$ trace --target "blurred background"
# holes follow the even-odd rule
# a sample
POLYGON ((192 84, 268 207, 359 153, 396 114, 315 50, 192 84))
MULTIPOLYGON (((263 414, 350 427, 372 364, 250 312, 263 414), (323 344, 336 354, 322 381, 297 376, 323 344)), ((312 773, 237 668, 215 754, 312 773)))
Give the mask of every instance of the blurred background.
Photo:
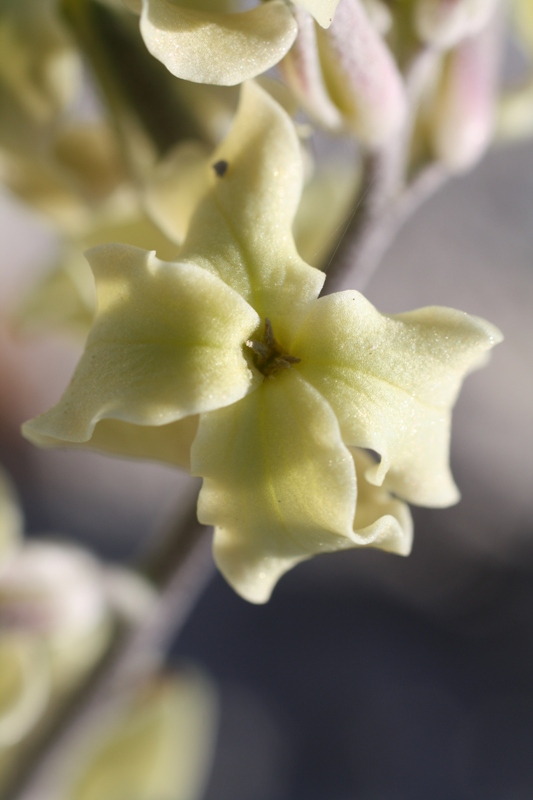
MULTIPOLYGON (((473 172, 451 182, 419 210, 403 229, 366 292, 379 310, 394 313, 426 305, 447 305, 487 318, 503 331, 506 341, 495 350, 490 365, 468 378, 455 410, 452 440, 452 468, 463 497, 456 507, 445 510, 415 510, 414 552, 407 560, 377 551, 349 551, 317 558, 296 568, 280 581, 268 606, 255 607, 238 598, 219 576, 214 578, 173 651, 176 661, 195 661, 210 673, 220 690, 221 712, 218 746, 205 800, 530 800, 533 795, 533 432, 533 143, 493 150, 473 172)), ((40 220, 6 195, 0 195, 0 458, 20 492, 29 532, 72 537, 112 560, 132 560, 151 531, 161 530, 187 498, 191 485, 185 476, 162 466, 121 461, 86 453, 36 450, 19 436, 19 424, 57 401, 77 360, 80 347, 66 336, 30 337, 15 333, 8 318, 22 297, 53 260, 57 242, 40 220)))

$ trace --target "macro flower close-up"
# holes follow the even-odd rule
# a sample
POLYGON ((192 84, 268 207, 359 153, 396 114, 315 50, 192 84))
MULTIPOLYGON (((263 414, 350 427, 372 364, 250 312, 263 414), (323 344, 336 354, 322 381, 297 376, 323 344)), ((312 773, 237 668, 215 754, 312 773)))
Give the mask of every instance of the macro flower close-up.
POLYGON ((385 493, 387 488, 403 499, 420 505, 445 506, 459 499, 448 465, 450 413, 464 375, 484 360, 486 351, 501 339, 498 331, 487 322, 450 309, 433 307, 394 316, 382 315, 357 292, 348 291, 318 298, 325 275, 299 259, 290 230, 301 192, 302 168, 299 143, 289 117, 265 92, 251 82, 244 87, 240 109, 231 132, 212 157, 209 189, 198 205, 177 262, 161 262, 153 253, 122 245, 101 246, 87 254, 97 282, 98 312, 81 361, 66 394, 55 408, 25 425, 25 435, 41 446, 82 445, 126 455, 142 455, 188 467, 205 480, 199 498, 199 520, 215 526, 214 554, 220 569, 240 594, 258 603, 267 600, 278 577, 297 562, 319 552, 369 545, 405 554, 410 550, 411 527, 407 509, 385 493), (348 448, 371 448, 380 458, 358 470, 367 495, 363 526, 358 521, 356 464, 364 457, 348 448))
POLYGON ((532 293, 533 0, 0 0, 0 800, 525 800, 532 796, 533 452, 532 293))
MULTIPOLYGON (((126 5, 141 15, 140 23, 142 36, 149 51, 157 58, 177 77, 196 82, 224 85, 233 85, 258 75, 278 63, 291 47, 297 34, 297 24, 289 3, 284 0, 268 0, 248 10, 241 10, 236 0, 149 0, 126 0, 126 5)), ((295 0, 297 5, 312 14, 321 26, 329 27, 339 0, 295 0)))

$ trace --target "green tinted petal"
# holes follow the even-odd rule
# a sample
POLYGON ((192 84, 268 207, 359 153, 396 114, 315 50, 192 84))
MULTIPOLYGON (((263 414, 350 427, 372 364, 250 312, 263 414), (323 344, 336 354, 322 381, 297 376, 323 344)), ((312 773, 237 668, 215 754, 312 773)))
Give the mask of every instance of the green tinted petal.
POLYGON ((443 506, 456 502, 458 494, 449 469, 449 439, 451 410, 464 376, 479 363, 489 349, 501 339, 499 331, 484 320, 451 309, 432 307, 394 316, 382 315, 360 294, 350 291, 322 298, 314 304, 294 343, 293 350, 301 359, 298 369, 328 400, 338 417, 344 441, 351 445, 373 449, 381 456, 381 462, 367 472, 369 481, 380 485, 387 474, 387 486, 403 498, 422 505, 443 506))
POLYGON ((236 591, 251 602, 266 602, 279 577, 297 563, 315 554, 355 546, 352 530, 356 497, 356 485, 353 459, 341 440, 337 422, 331 409, 319 394, 292 369, 265 381, 256 391, 232 406, 202 416, 191 454, 192 472, 205 478, 199 500, 198 515, 201 522, 215 525, 214 554, 219 568, 236 591))
POLYGON ((57 3, 31 0, 17 0, 1 4, 0 14, 0 143, 13 151, 30 153, 43 144, 44 135, 51 132, 51 126, 59 114, 72 100, 81 81, 81 62, 58 12, 57 3))
POLYGON ((85 442, 72 442, 32 432, 28 437, 41 447, 73 447, 121 457, 162 462, 184 469, 190 469, 190 451, 198 426, 198 415, 193 415, 162 426, 138 425, 116 419, 104 419, 96 423, 90 439, 85 442))
POLYGON ((68 796, 68 800, 170 800, 200 800, 210 765, 216 714, 216 701, 212 686, 205 678, 191 673, 180 677, 162 679, 146 688, 126 714, 106 729, 96 742, 88 764, 68 796))
POLYGON ((366 472, 374 466, 371 457, 365 452, 358 450, 352 450, 356 470, 358 494, 356 512, 354 522, 355 537, 360 537, 362 546, 368 546, 403 555, 409 555, 412 546, 413 525, 410 511, 407 505, 394 497, 385 489, 369 483, 366 477, 366 472))
POLYGON ((327 28, 331 23, 339 0, 294 0, 296 4, 307 10, 316 20, 322 27, 327 28))
POLYGON ((50 444, 50 439, 72 442, 86 442, 91 438, 95 424, 102 419, 115 419, 138 425, 165 425, 187 416, 235 402, 249 390, 252 377, 243 355, 242 345, 258 323, 257 315, 238 295, 215 277, 191 264, 162 262, 152 253, 124 245, 104 245, 89 252, 88 256, 96 278, 99 306, 95 323, 74 376, 61 401, 47 413, 24 426, 24 435, 37 443, 50 444))
POLYGON ((73 248, 67 248, 63 259, 33 287, 24 299, 14 318, 18 328, 31 335, 58 329, 65 330, 84 340, 92 325, 95 309, 94 279, 85 259, 73 248))
POLYGON ((173 241, 181 245, 185 237, 191 217, 198 203, 209 189, 211 183, 209 179, 211 162, 207 163, 208 159, 208 149, 199 142, 191 141, 179 145, 160 162, 154 170, 145 192, 145 206, 148 213, 161 230, 173 241))
POLYGON ((4 631, 0 640, 0 749, 16 744, 33 728, 45 711, 49 699, 50 685, 49 667, 45 649, 37 637, 13 633, 8 633, 4 631))
POLYGON ((294 224, 294 235, 299 253, 307 263, 320 269, 326 267, 326 259, 331 256, 335 245, 348 225, 356 204, 356 192, 360 183, 354 169, 348 165, 331 164, 317 172, 305 186, 294 224))
POLYGON ((1 467, 0 470, 0 565, 4 558, 13 552, 20 540, 22 535, 23 523, 22 514, 19 508, 13 487, 7 475, 1 467))
POLYGON ((533 56, 533 6, 529 0, 514 0, 512 6, 512 10, 514 18, 516 34, 522 41, 526 50, 530 56, 533 56))
POLYGON ((271 0, 243 13, 208 12, 178 5, 168 0, 144 0, 141 18, 141 32, 148 50, 167 67, 169 71, 177 77, 195 82, 225 85, 234 85, 260 74, 276 64, 286 53, 294 41, 297 31, 296 22, 287 4, 279 0, 271 0))
POLYGON ((302 183, 302 163, 299 143, 292 121, 277 103, 255 84, 250 82, 243 87, 240 106, 233 126, 228 136, 212 156, 209 169, 210 190, 193 217, 180 257, 214 273, 244 297, 262 318, 269 317, 278 336, 286 338, 298 311, 317 295, 324 281, 324 275, 304 263, 297 253, 292 234, 292 224, 300 198, 302 183), (212 168, 216 164, 219 174, 212 168))

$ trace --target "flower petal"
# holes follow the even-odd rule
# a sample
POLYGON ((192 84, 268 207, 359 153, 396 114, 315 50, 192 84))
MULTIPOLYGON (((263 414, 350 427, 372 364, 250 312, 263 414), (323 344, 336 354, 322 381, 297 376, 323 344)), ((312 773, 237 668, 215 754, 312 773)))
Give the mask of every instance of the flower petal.
POLYGON ((296 4, 305 9, 311 14, 322 27, 327 28, 331 23, 339 0, 293 0, 296 4))
POLYGON ((289 50, 296 36, 297 24, 287 4, 280 0, 272 0, 242 13, 209 12, 180 6, 168 0, 143 0, 143 9, 141 17, 141 32, 148 50, 176 77, 195 82, 223 85, 234 85, 260 74, 275 65, 289 50))
POLYGON ((104 419, 97 422, 89 439, 85 442, 71 442, 55 437, 45 435, 31 428, 26 434, 31 441, 43 448, 60 447, 73 447, 121 457, 161 462, 183 469, 190 469, 190 451, 198 426, 198 415, 193 415, 162 426, 138 425, 116 419, 104 419))
POLYGON ((217 712, 217 700, 214 688, 206 678, 191 671, 187 673, 158 677, 142 687, 132 703, 116 718, 102 719, 102 727, 92 739, 90 748, 81 748, 70 757, 69 774, 75 776, 74 784, 66 794, 72 800, 106 800, 169 798, 176 800, 193 800, 200 797, 208 774, 213 749, 217 712))
POLYGON ((10 632, 4 629, 0 641, 0 752, 16 744, 29 733, 39 720, 45 710, 49 700, 50 688, 50 670, 46 650, 39 638, 16 632, 10 632))
POLYGON ((323 273, 305 264, 297 253, 292 233, 292 224, 299 202, 302 185, 302 165, 300 147, 292 121, 277 103, 257 85, 251 82, 243 87, 239 109, 230 134, 215 152, 210 163, 210 190, 193 217, 180 257, 193 262, 218 276, 247 300, 262 318, 269 316, 277 336, 282 339, 293 326, 296 313, 317 296, 324 281, 323 273))
POLYGON ((96 278, 99 310, 83 356, 68 388, 59 404, 45 414, 24 426, 24 435, 36 442, 53 439, 69 442, 88 442, 96 424, 101 419, 116 419, 139 425, 165 425, 187 416, 235 402, 249 390, 253 378, 243 355, 243 344, 258 324, 257 315, 237 294, 216 278, 191 264, 162 262, 152 253, 125 245, 104 245, 89 252, 88 256, 96 278))
POLYGON ((363 546, 374 547, 401 555, 408 555, 411 551, 413 531, 412 517, 408 505, 393 497, 385 488, 375 486, 367 481, 366 472, 374 466, 371 457, 366 453, 355 448, 352 452, 356 469, 358 489, 356 512, 354 522, 355 537, 359 537, 363 546))
POLYGON ((321 298, 313 306, 292 347, 292 351, 302 360, 297 370, 322 393, 337 415, 346 442, 350 445, 374 449, 381 457, 381 463, 367 471, 367 479, 379 486, 387 474, 387 486, 406 500, 422 505, 445 506, 457 501, 458 494, 449 469, 449 435, 451 410, 464 376, 477 366, 488 350, 501 339, 500 331, 483 320, 451 309, 430 307, 399 315, 381 315, 360 293, 349 291, 321 298))
POLYGON ((170 240, 182 245, 192 215, 198 203, 210 187, 209 170, 205 167, 208 156, 207 148, 201 142, 189 141, 177 146, 156 166, 145 191, 145 206, 149 215, 170 240))
POLYGON ((317 553, 353 546, 352 531, 356 497, 356 485, 353 459, 341 440, 337 422, 331 409, 321 396, 299 376, 294 369, 264 382, 256 391, 232 406, 202 416, 191 454, 192 472, 205 478, 199 501, 198 515, 201 522, 215 525, 214 554, 219 568, 236 591, 248 600, 258 603, 267 601, 278 578, 297 563, 317 553))
POLYGON ((15 550, 21 539, 23 525, 22 514, 20 510, 16 499, 15 492, 7 475, 0 467, 0 563, 15 550))
POLYGON ((294 235, 298 250, 305 262, 320 269, 325 265, 327 258, 331 256, 334 245, 348 224, 356 204, 356 196, 360 183, 359 175, 349 164, 329 163, 315 173, 305 187, 294 223, 294 235))

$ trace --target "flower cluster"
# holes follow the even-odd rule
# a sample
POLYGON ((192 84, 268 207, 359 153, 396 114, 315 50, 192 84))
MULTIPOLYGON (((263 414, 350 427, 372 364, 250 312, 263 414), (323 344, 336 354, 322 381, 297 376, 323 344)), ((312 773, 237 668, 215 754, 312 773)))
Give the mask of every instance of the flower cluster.
POLYGON ((214 554, 219 567, 238 592, 255 603, 267 600, 277 579, 291 566, 315 553, 368 545, 404 554, 410 550, 411 524, 407 506, 388 492, 413 503, 438 507, 455 502, 459 497, 448 467, 450 412, 464 375, 484 360, 486 352, 502 337, 488 322, 448 309, 431 307, 395 316, 382 315, 356 291, 319 297, 325 275, 302 261, 293 242, 292 225, 302 186, 301 150, 292 122, 278 104, 256 85, 250 82, 243 87, 241 104, 231 132, 204 166, 204 186, 177 261, 164 263, 152 253, 125 245, 101 246, 87 254, 97 283, 98 311, 85 351, 71 383, 58 406, 24 426, 24 435, 42 446, 77 445, 125 455, 153 458, 189 468, 204 479, 199 501, 199 520, 215 526, 214 554), (364 450, 373 450, 380 459, 376 463, 364 450))

